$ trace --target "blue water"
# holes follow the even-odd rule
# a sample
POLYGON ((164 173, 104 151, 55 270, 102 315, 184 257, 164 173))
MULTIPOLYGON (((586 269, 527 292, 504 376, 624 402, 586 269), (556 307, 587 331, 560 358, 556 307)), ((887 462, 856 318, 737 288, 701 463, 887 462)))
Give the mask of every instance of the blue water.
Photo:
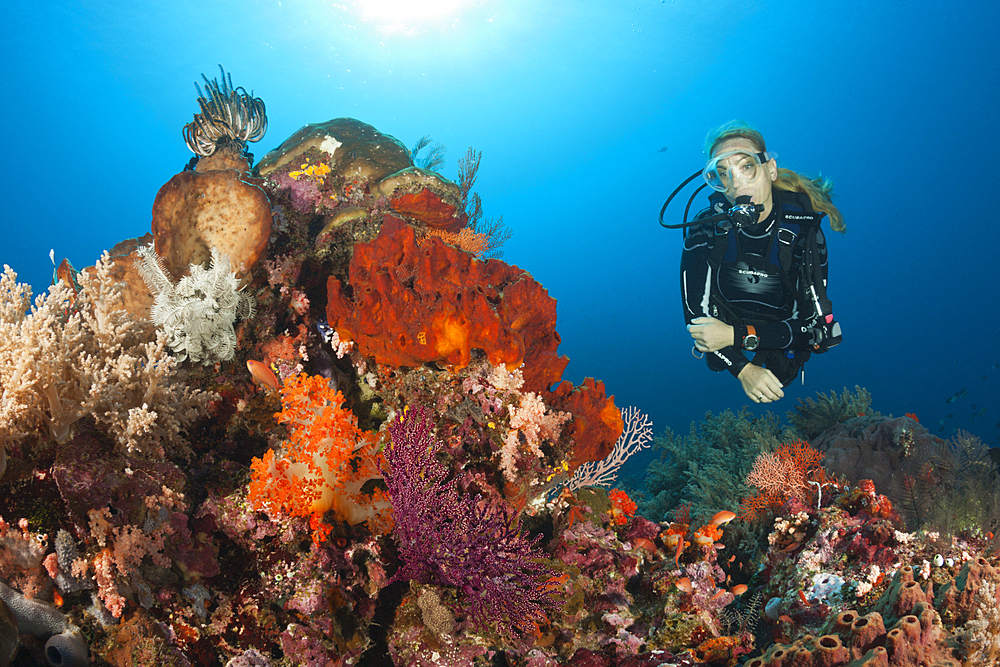
POLYGON ((808 362, 804 385, 796 383, 772 410, 782 415, 802 397, 858 385, 868 388, 882 413, 915 413, 935 434, 967 429, 994 446, 1000 441, 1000 299, 997 294, 998 97, 997 38, 1000 10, 995 2, 856 2, 545 0, 468 0, 388 2, 257 1, 141 3, 136 2, 3 2, 2 182, 5 200, 0 222, 0 257, 39 291, 51 280, 50 248, 82 269, 119 240, 147 233, 155 192, 191 158, 180 131, 198 109, 193 81, 217 75, 217 63, 267 104, 268 133, 252 150, 260 158, 303 124, 353 116, 410 145, 426 134, 447 148, 445 175, 454 179, 467 146, 484 154, 477 185, 488 218, 501 216, 514 231, 503 259, 530 271, 557 298, 561 352, 571 357, 567 379, 602 378, 620 406, 635 405, 651 414, 658 433, 667 426, 683 433, 708 410, 737 409, 748 402, 733 377, 713 374, 692 357, 678 299, 680 232, 660 229, 655 214, 675 184, 703 165, 702 140, 710 128, 737 117, 759 127, 784 167, 831 177, 850 231, 843 236, 828 232, 831 247, 830 294, 846 335, 843 345, 808 362))

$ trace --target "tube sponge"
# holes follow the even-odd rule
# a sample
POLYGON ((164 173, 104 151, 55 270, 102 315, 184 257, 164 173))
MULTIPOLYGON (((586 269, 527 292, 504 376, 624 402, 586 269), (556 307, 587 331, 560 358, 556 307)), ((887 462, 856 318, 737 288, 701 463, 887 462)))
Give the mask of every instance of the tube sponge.
POLYGON ((48 663, 51 667, 85 667, 90 665, 89 652, 86 644, 75 630, 68 630, 62 633, 51 636, 45 646, 45 656, 48 663))
POLYGON ((0 666, 7 667, 11 662, 18 650, 19 644, 18 622, 16 618, 4 601, 0 598, 0 666))
POLYGON ((16 618, 19 633, 49 638, 45 646, 45 655, 50 667, 83 667, 90 664, 88 648, 80 636, 77 629, 71 625, 64 614, 54 607, 46 603, 26 598, 20 593, 0 581, 0 597, 16 618))

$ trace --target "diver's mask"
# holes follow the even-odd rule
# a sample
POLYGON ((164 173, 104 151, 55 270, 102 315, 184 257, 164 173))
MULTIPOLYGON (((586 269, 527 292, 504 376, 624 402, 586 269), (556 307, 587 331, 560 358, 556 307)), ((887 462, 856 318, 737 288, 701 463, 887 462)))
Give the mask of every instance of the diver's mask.
POLYGON ((734 193, 743 185, 753 185, 767 173, 766 162, 777 158, 777 153, 768 151, 755 153, 748 150, 738 150, 721 153, 710 160, 703 170, 695 172, 681 183, 668 197, 661 208, 659 215, 659 223, 665 228, 671 229, 686 228, 693 225, 712 224, 723 222, 737 226, 746 226, 755 224, 764 208, 762 204, 753 204, 751 196, 743 195, 730 199, 732 206, 728 210, 689 222, 688 214, 695 198, 700 191, 708 186, 722 193, 734 193), (696 188, 689 199, 680 224, 667 224, 663 218, 666 209, 679 192, 701 175, 705 183, 696 188))
POLYGON ((718 191, 723 192, 734 190, 738 187, 741 181, 752 185, 765 171, 763 164, 778 157, 775 152, 761 152, 755 153, 744 150, 723 152, 711 159, 703 170, 702 175, 707 185, 718 191))

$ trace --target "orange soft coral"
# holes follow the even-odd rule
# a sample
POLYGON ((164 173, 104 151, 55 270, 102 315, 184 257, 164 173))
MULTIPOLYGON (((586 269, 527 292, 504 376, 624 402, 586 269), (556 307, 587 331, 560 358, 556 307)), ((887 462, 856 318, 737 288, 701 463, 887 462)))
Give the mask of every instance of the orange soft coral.
POLYGON ((327 320, 343 340, 355 342, 362 353, 374 357, 378 363, 396 367, 416 367, 432 361, 460 369, 470 364, 472 348, 483 350, 491 363, 513 369, 524 363, 525 391, 542 391, 559 380, 568 360, 555 352, 561 340, 555 330, 556 302, 528 273, 497 260, 479 261, 469 254, 447 245, 435 236, 418 246, 413 228, 387 214, 380 235, 370 243, 356 243, 349 269, 349 289, 332 275, 328 281, 327 320))
POLYGON ((344 397, 339 391, 334 391, 324 377, 301 374, 289 378, 281 389, 283 410, 275 415, 277 420, 288 425, 290 435, 285 444, 283 456, 277 455, 274 450, 268 450, 261 459, 254 458, 251 465, 252 477, 246 498, 253 508, 272 511, 276 510, 292 516, 308 517, 317 537, 324 537, 330 528, 323 521, 323 515, 336 505, 351 471, 348 463, 365 434, 357 428, 357 421, 351 412, 343 407, 344 397))
POLYGON ((716 541, 721 540, 723 536, 723 532, 721 528, 711 523, 701 526, 694 534, 694 543, 700 546, 707 547, 711 547, 716 541))
POLYGON ((608 494, 612 504, 612 508, 611 512, 612 522, 616 525, 624 525, 635 513, 638 505, 628 496, 626 492, 618 489, 612 489, 608 494))

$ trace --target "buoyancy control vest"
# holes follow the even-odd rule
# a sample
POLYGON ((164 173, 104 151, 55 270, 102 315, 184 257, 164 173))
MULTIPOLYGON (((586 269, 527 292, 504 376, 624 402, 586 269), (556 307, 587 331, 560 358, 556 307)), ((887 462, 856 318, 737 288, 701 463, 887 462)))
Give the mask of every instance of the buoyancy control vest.
MULTIPOLYGON (((745 263, 762 272, 778 276, 790 296, 801 299, 800 307, 807 309, 801 316, 815 329, 812 346, 813 351, 822 352, 840 342, 840 329, 832 317, 832 304, 826 294, 826 286, 816 235, 825 213, 814 211, 806 194, 784 190, 774 189, 772 195, 777 223, 771 233, 766 253, 762 256, 750 257, 743 253, 737 228, 728 222, 717 223, 714 228, 713 240, 708 262, 716 274, 725 266, 745 263), (795 256, 797 246, 801 247, 801 260, 796 267, 795 256)), ((710 299, 730 323, 739 322, 754 324, 728 306, 727 301, 718 291, 718 285, 713 281, 710 299)), ((711 206, 697 217, 702 217, 725 211, 731 205, 722 192, 715 192, 709 198, 711 206)))

